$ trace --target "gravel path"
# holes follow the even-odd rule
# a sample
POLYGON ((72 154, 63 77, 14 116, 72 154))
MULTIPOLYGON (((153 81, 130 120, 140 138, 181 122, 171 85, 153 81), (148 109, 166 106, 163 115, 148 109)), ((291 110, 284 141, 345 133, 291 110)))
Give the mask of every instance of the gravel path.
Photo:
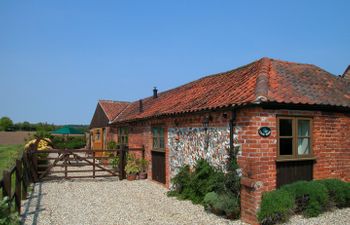
MULTIPOLYGON (((167 189, 156 183, 146 180, 142 180, 130 182, 125 180, 119 181, 115 178, 85 179, 51 181, 35 184, 33 191, 29 196, 28 200, 24 201, 22 206, 23 218, 23 224, 34 225, 38 224, 53 225, 61 225, 66 224, 73 225, 77 224, 82 225, 88 224, 99 225, 117 224, 126 225, 130 224, 137 225, 150 224, 155 225, 159 224, 166 225, 170 224, 217 225, 225 224, 238 225, 245 224, 238 220, 234 221, 227 220, 206 212, 201 205, 194 205, 188 201, 180 201, 174 198, 170 198, 166 196, 167 189)), ((288 225, 339 225, 350 224, 350 208, 325 213, 316 218, 305 219, 301 216, 293 216, 288 223, 288 225)))
POLYGON ((141 224, 160 224, 164 225, 169 224, 211 224, 216 225, 227 224, 238 225, 243 223, 238 220, 234 221, 227 220, 206 212, 201 205, 194 205, 188 201, 180 201, 174 198, 170 198, 166 196, 166 189, 160 185, 150 181, 144 180, 130 182, 125 180, 119 181, 113 178, 106 179, 85 179, 55 181, 39 183, 35 184, 33 193, 28 200, 24 202, 22 212, 24 212, 24 224, 67 224, 71 225, 94 224, 102 225, 115 224, 127 225, 130 224, 136 225, 141 224))

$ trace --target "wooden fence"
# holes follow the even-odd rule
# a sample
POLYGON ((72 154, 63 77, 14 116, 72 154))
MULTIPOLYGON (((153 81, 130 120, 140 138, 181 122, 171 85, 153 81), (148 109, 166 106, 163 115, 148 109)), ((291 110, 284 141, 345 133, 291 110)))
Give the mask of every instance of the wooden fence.
POLYGON ((20 215, 21 209, 21 201, 27 197, 27 192, 29 184, 32 182, 30 170, 30 163, 28 160, 28 155, 24 152, 20 159, 17 159, 15 165, 11 169, 3 171, 3 177, 0 181, 0 190, 2 190, 2 197, 8 197, 9 201, 9 211, 16 210, 20 215))
POLYGON ((44 151, 33 150, 25 151, 20 159, 16 159, 16 164, 11 169, 3 171, 3 177, 0 181, 0 190, 2 190, 2 197, 9 197, 9 211, 16 210, 20 215, 21 211, 21 201, 27 197, 27 191, 30 183, 42 181, 46 178, 48 178, 50 174, 63 173, 63 177, 54 177, 53 179, 61 178, 65 179, 74 178, 91 178, 102 177, 119 176, 120 181, 121 180, 126 178, 125 168, 127 159, 127 153, 140 151, 143 159, 145 152, 144 147, 138 148, 129 148, 126 146, 122 146, 118 149, 112 150, 94 150, 84 149, 80 150, 66 149, 65 150, 55 149, 44 151), (109 156, 97 156, 96 153, 103 153, 101 152, 120 156, 119 158, 118 172, 113 171, 106 165, 100 162, 112 158, 109 156), (79 162, 79 166, 89 166, 93 168, 84 170, 78 170, 74 169, 77 165, 69 163, 73 159, 79 162), (47 154, 45 160, 49 160, 49 163, 45 165, 40 165, 39 155, 47 154), (71 177, 69 173, 91 173, 83 176, 72 175, 71 177), (55 167, 63 167, 64 169, 60 171, 51 171, 55 167), (105 175, 99 175, 96 173, 103 171, 109 173, 105 175), (51 156, 56 153, 58 157, 53 157, 51 156))

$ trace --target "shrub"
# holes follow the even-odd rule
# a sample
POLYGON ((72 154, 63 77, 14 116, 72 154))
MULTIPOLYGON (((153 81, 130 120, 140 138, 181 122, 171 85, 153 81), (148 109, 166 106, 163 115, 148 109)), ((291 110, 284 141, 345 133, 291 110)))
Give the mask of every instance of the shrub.
POLYGON ((316 181, 324 185, 327 189, 327 190, 329 197, 330 202, 334 204, 334 206, 341 208, 344 207, 350 207, 350 184, 347 183, 337 179, 324 179, 326 180, 322 180, 316 181))
POLYGON ((259 222, 265 225, 272 224, 274 224, 278 222, 284 222, 288 219, 290 214, 292 213, 294 206, 294 199, 292 194, 285 190, 274 190, 276 191, 267 192, 263 194, 261 205, 260 209, 258 213, 258 218, 259 222))
POLYGON ((64 137, 58 136, 54 136, 52 139, 52 141, 54 148, 59 149, 79 149, 84 147, 86 143, 85 137, 68 137, 65 139, 64 137))
POLYGON ((0 225, 19 225, 20 223, 18 215, 15 213, 9 213, 8 206, 9 206, 9 202, 7 197, 6 197, 0 201, 0 225))
POLYGON ((107 144, 107 149, 111 150, 112 149, 117 149, 117 143, 114 141, 109 141, 107 144))
POLYGON ((218 194, 215 192, 210 192, 205 195, 203 202, 205 208, 209 210, 218 215, 221 215, 225 213, 228 218, 233 219, 234 219, 239 217, 239 212, 240 210, 238 200, 234 195, 222 194, 218 194))
POLYGON ((307 217, 313 217, 317 216, 328 207, 328 193, 326 187, 322 184, 318 182, 312 181, 308 182, 304 181, 300 181, 298 182, 281 187, 282 190, 285 190, 292 194, 296 204, 296 212, 302 212, 307 217))
POLYGON ((179 172, 172 180, 174 188, 175 189, 168 194, 170 196, 176 196, 182 199, 187 199, 191 200, 194 204, 198 204, 203 202, 205 196, 208 192, 215 191, 223 192, 225 188, 224 182, 225 178, 223 173, 213 168, 207 161, 201 159, 197 161, 197 163, 192 173, 188 165, 181 168, 179 172))

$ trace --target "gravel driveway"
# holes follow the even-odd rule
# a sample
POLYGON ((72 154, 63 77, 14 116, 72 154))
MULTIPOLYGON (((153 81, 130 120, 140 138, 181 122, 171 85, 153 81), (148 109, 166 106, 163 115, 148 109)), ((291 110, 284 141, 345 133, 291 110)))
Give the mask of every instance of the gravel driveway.
POLYGON ((94 179, 64 180, 39 183, 35 184, 33 193, 27 201, 23 203, 22 212, 23 212, 24 224, 57 224, 62 225, 67 224, 71 225, 94 224, 100 225, 117 224, 123 225, 154 224, 214 224, 212 225, 229 224, 235 225, 244 224, 239 221, 230 221, 205 212, 202 206, 198 205, 194 205, 188 201, 180 201, 174 198, 170 198, 166 196, 167 189, 158 184, 146 180, 142 180, 130 182, 125 180, 119 181, 113 178, 106 179, 94 179))
MULTIPOLYGON (((196 224, 211 225, 230 224, 234 225, 245 224, 240 221, 230 221, 206 212, 201 205, 194 205, 188 201, 180 201, 174 198, 170 198, 166 196, 166 189, 160 185, 150 181, 144 180, 130 182, 125 180, 119 181, 113 177, 106 179, 83 179, 54 181, 35 184, 34 189, 27 201, 23 202, 22 210, 24 224, 66 225, 64 224, 75 225, 93 224, 99 225, 118 224, 125 225, 160 224, 164 225, 169 224, 196 224)), ((302 224, 346 224, 350 219, 350 208, 324 214, 319 217, 306 220, 299 216, 293 217, 289 224, 297 225, 302 224)))

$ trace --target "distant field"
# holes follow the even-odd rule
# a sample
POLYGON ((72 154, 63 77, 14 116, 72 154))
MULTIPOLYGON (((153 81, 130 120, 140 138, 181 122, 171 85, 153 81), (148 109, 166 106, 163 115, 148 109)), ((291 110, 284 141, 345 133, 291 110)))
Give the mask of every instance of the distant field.
POLYGON ((15 160, 22 154, 23 150, 23 145, 0 145, 0 179, 2 178, 3 170, 8 169, 14 165, 15 164, 15 160))
POLYGON ((28 136, 34 134, 35 132, 22 131, 18 131, 16 132, 0 132, 0 145, 9 145, 20 144, 24 144, 25 137, 26 138, 28 138, 28 136))

